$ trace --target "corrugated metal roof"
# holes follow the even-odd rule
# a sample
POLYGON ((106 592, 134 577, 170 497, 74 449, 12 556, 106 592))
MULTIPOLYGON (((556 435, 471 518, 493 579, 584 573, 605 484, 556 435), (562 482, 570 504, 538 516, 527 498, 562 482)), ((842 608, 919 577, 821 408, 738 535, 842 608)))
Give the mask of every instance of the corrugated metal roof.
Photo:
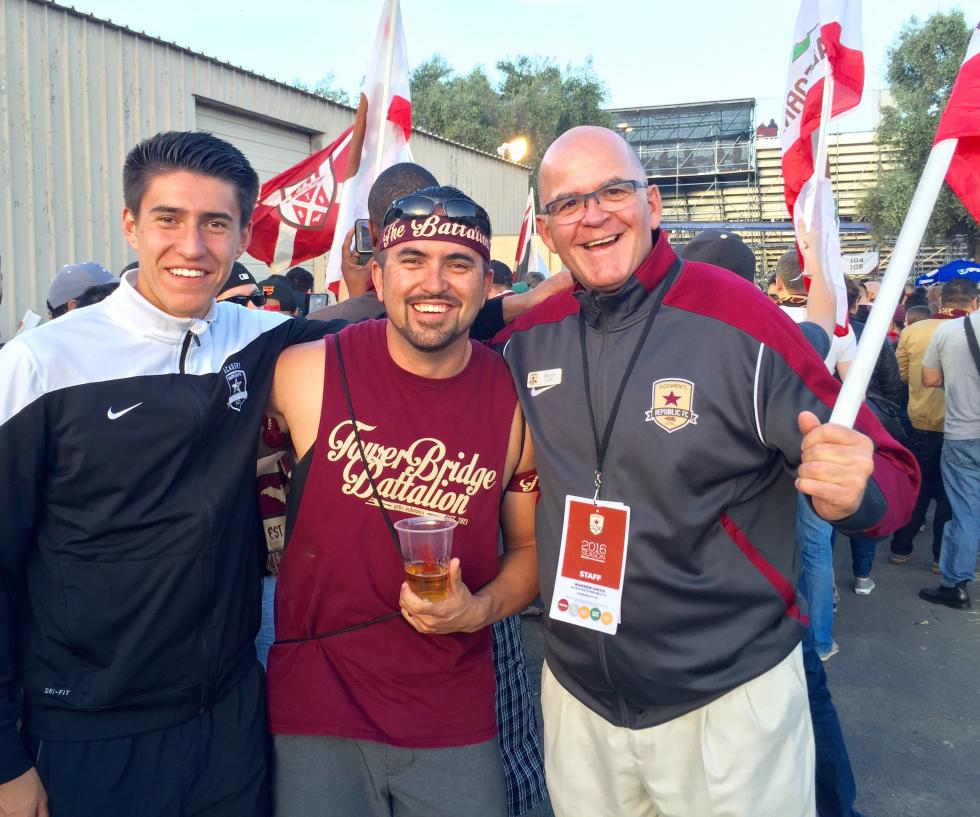
MULTIPOLYGON (((161 44, 197 58, 206 60, 222 67, 230 67, 245 74, 327 103, 352 114, 356 112, 356 107, 337 102, 244 67, 222 61, 203 52, 198 52, 174 42, 140 31, 130 28, 124 24, 107 19, 100 18, 90 13, 81 11, 72 6, 60 4, 51 0, 27 0, 39 5, 52 7, 78 17, 89 20, 154 43, 161 44)), ((530 167, 504 159, 497 155, 444 137, 420 128, 413 128, 414 132, 423 133, 437 140, 468 150, 504 163, 530 171, 530 167)))

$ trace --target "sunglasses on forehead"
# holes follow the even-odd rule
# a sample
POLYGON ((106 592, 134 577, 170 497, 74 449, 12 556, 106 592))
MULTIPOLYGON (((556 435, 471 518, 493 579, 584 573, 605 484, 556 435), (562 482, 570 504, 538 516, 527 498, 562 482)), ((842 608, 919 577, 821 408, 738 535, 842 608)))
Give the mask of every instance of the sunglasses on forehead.
POLYGON ((490 222, 488 214, 484 209, 468 198, 431 196, 420 194, 412 194, 394 200, 385 215, 383 225, 386 226, 400 219, 426 217, 432 215, 440 205, 446 216, 453 219, 471 219, 477 222, 478 226, 486 232, 490 234, 490 222))

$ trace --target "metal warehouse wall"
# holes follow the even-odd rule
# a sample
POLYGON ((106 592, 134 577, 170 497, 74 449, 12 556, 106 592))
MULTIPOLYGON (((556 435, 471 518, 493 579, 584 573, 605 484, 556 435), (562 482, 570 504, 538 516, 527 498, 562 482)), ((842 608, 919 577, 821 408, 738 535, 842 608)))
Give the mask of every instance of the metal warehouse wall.
MULTIPOLYGON (((0 313, 0 335, 9 337, 27 307, 43 314, 48 283, 61 264, 96 259, 116 273, 132 256, 120 230, 122 165, 126 152, 140 139, 166 129, 195 129, 197 106, 220 107, 309 134, 313 150, 328 143, 354 120, 351 109, 125 28, 43 0, 0 0, 0 247, 5 292, 0 313)), ((417 161, 429 167, 441 182, 461 186, 488 209, 498 234, 518 232, 530 175, 525 168, 419 132, 410 141, 417 161)))

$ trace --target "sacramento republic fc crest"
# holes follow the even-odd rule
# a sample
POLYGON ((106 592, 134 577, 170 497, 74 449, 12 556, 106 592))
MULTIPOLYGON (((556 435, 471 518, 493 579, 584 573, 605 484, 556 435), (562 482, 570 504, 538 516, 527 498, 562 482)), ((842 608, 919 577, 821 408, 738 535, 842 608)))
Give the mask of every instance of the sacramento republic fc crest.
POLYGON ((688 425, 697 425, 698 415, 693 412, 693 397, 695 384, 689 380, 677 378, 669 378, 655 381, 652 386, 652 406, 645 414, 645 421, 655 423, 669 433, 677 431, 688 425))

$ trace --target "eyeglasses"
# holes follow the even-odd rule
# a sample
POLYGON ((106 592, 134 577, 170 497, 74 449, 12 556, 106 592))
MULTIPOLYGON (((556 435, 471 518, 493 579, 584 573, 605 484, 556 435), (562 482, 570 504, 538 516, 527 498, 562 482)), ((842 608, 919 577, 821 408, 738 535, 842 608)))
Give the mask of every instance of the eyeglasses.
POLYGON ((446 216, 453 219, 473 219, 481 230, 489 234, 491 230, 489 216, 484 209, 468 198, 447 198, 418 194, 412 194, 393 201, 385 215, 382 225, 386 226, 399 219, 426 217, 432 215, 440 204, 446 216))
POLYGON ((610 183, 590 193, 560 197, 544 205, 545 213, 561 224, 568 224, 581 220, 584 216, 588 200, 594 199, 598 207, 606 212, 615 212, 625 207, 629 202, 630 197, 639 189, 648 187, 646 183, 635 180, 627 180, 610 183))
POLYGON ((250 301, 255 307, 260 308, 264 306, 266 302, 266 295, 262 293, 255 293, 251 295, 239 295, 229 297, 223 300, 227 302, 233 303, 246 308, 250 301))

